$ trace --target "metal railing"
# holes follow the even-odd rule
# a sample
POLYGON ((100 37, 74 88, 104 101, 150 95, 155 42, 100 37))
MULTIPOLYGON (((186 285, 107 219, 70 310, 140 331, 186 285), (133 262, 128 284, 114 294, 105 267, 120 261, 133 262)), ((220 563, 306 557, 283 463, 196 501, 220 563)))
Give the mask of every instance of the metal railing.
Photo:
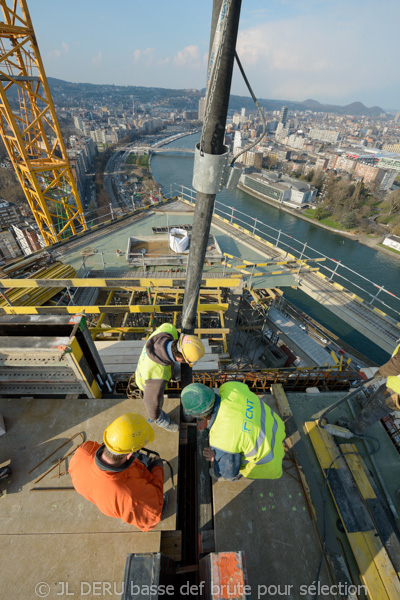
MULTIPOLYGON (((260 219, 252 217, 236 208, 227 205, 219 201, 215 201, 214 215, 240 227, 251 236, 258 236, 287 255, 292 255, 299 259, 315 259, 316 256, 325 258, 324 262, 320 267, 320 271, 327 277, 328 281, 338 283, 350 293, 357 295, 367 302, 369 306, 374 307, 378 305, 380 310, 390 313, 391 317, 398 320, 400 312, 400 297, 373 281, 342 263, 326 255, 318 250, 286 233, 281 229, 277 229, 264 223, 260 219)), ((177 186, 175 194, 194 205, 196 192, 184 186, 177 186)))

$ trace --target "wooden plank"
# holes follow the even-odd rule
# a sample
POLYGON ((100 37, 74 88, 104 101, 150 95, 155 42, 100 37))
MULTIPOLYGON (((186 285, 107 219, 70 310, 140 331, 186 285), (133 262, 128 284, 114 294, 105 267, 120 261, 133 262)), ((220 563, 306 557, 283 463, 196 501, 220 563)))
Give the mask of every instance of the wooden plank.
MULTIPOLYGON (((376 530, 371 518, 345 460, 337 460, 330 469, 328 484, 330 490, 360 571, 360 576, 367 588, 371 600, 397 600, 400 596, 400 582, 393 566, 376 530)), ((321 467, 325 476, 334 459, 341 456, 339 449, 331 436, 318 426, 316 421, 304 423, 321 467)))
POLYGON ((291 417, 292 413, 285 393, 282 384, 272 384, 271 389, 272 393, 274 397, 281 417, 291 417))
MULTIPOLYGON (((113 352, 106 353, 100 352, 99 354, 103 362, 113 364, 116 362, 133 362, 137 363, 140 356, 140 352, 139 354, 127 352, 121 354, 119 350, 118 352, 113 353, 113 352)), ((199 365, 205 363, 213 362, 218 363, 218 355, 210 353, 203 356, 195 365, 199 365)))
MULTIPOLYGON (((96 341, 95 344, 99 351, 100 350, 113 346, 120 345, 127 348, 138 348, 142 349, 147 340, 108 340, 106 341, 96 341)), ((203 344, 206 350, 210 348, 209 341, 208 339, 202 339, 203 344)))
MULTIPOLYGON (((137 363, 123 363, 111 364, 104 363, 105 370, 109 373, 133 373, 136 369, 137 363)), ((211 372, 218 371, 219 367, 217 362, 210 362, 209 363, 199 364, 193 366, 193 371, 200 372, 204 371, 211 372)))

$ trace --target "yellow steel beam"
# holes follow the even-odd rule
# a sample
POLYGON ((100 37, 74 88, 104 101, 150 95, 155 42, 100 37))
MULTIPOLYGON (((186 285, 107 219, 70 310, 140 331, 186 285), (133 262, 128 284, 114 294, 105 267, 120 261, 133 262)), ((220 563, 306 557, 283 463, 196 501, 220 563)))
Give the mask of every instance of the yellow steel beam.
MULTIPOLYGON (((178 313, 174 313, 173 320, 173 324, 176 328, 177 320, 178 313)), ((179 301, 179 299, 180 294, 178 291, 175 295, 175 301, 177 305, 179 301)))
POLYGON ((366 503, 368 509, 392 561, 398 576, 400 576, 400 544, 395 531, 392 525, 388 519, 381 503, 378 498, 374 488, 374 483, 363 459, 360 455, 357 448, 354 444, 342 444, 341 447, 342 452, 350 454, 345 455, 345 459, 354 478, 361 494, 366 503))
POLYGON ((0 0, 0 5, 4 22, 0 24, 0 132, 16 173, 46 246, 60 241, 65 233, 74 234, 87 228, 82 207, 63 139, 27 6, 26 0, 0 0), (19 110, 13 110, 11 102, 12 94, 18 98, 19 110))
MULTIPOLYGON (((129 306, 133 305, 133 304, 134 299, 136 291, 132 291, 130 295, 130 297, 128 303, 129 306)), ((121 327, 125 327, 127 319, 129 315, 130 314, 126 312, 123 316, 122 320, 121 327)), ((124 333, 120 332, 118 336, 118 340, 122 340, 124 337, 124 333)), ((155 299, 157 295, 156 293, 155 297, 155 299)), ((155 302, 157 300, 154 300, 154 304, 155 302)), ((175 313, 174 313, 174 319, 175 317, 175 313)))
MULTIPOLYGON (((328 478, 328 485, 342 522, 360 572, 361 579, 367 588, 369 599, 374 600, 397 600, 400 596, 400 582, 386 550, 381 541, 351 474, 344 457, 337 460, 331 468, 331 473, 328 478)), ((305 422, 305 427, 310 439, 325 477, 332 462, 341 454, 331 435, 317 426, 317 421, 305 422)))
MULTIPOLYGON (((131 313, 150 313, 164 314, 182 311, 182 305, 137 305, 133 306, 123 305, 114 306, 100 305, 95 306, 89 305, 87 306, 4 306, 0 307, 0 314, 70 314, 77 314, 81 313, 92 314, 96 314, 107 313, 111 314, 128 312, 131 313)), ((229 308, 227 304, 197 304, 197 311, 212 312, 226 311, 229 308)))
MULTIPOLYGON (((154 285, 173 288, 178 284, 183 284, 184 280, 177 279, 172 276, 159 278, 153 273, 151 276, 142 278, 99 278, 43 279, 14 279, 8 278, 0 279, 0 288, 6 289, 12 287, 87 287, 114 288, 118 289, 125 288, 135 288, 136 292, 140 288, 146 289, 154 285)), ((212 287, 216 286, 223 287, 235 287, 240 283, 241 279, 240 275, 236 277, 207 278, 205 273, 201 283, 201 287, 212 287)))
MULTIPOLYGON (((95 326, 97 327, 89 327, 89 331, 92 333, 118 333, 122 331, 124 333, 150 333, 150 334, 154 331, 154 327, 107 327, 105 326, 101 327, 95 326)), ((230 328, 195 328, 193 332, 197 335, 202 334, 207 335, 222 334, 226 334, 230 332, 230 328)), ((180 332, 180 327, 176 329, 180 332)))
POLYGON ((235 268, 257 267, 261 267, 274 265, 295 264, 306 264, 310 262, 322 262, 326 261, 326 257, 320 258, 297 259, 293 259, 281 261, 271 261, 260 263, 254 263, 232 255, 225 253, 224 252, 223 256, 235 260, 242 261, 244 264, 235 265, 235 268))
MULTIPOLYGON (((96 341, 96 333, 95 329, 99 329, 101 332, 102 328, 103 327, 101 327, 106 315, 106 313, 102 313, 99 317, 96 328, 91 328, 90 330, 92 333, 92 339, 96 341)), ((113 298, 115 292, 111 291, 108 295, 108 296, 106 300, 106 306, 110 305, 113 298)))

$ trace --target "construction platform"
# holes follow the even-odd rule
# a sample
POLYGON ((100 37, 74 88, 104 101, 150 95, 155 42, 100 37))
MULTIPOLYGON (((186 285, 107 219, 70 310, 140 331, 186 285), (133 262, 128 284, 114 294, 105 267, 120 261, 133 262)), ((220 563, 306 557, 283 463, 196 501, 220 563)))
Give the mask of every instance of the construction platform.
MULTIPOLYGON (((187 564, 179 542, 189 524, 186 520, 177 532, 177 492, 173 490, 169 469, 165 467, 165 488, 169 501, 166 518, 151 532, 143 533, 118 520, 102 515, 97 508, 71 489, 71 482, 63 464, 58 469, 58 460, 72 451, 80 441, 80 431, 88 439, 101 441, 104 427, 123 412, 134 411, 145 415, 142 402, 114 396, 109 399, 0 398, 0 411, 4 416, 7 432, 0 440, 0 466, 12 464, 13 477, 0 485, 6 492, 0 499, 2 508, 0 530, 6 551, 3 560, 3 589, 9 597, 35 597, 35 589, 50 599, 73 594, 79 598, 97 596, 90 587, 95 582, 114 586, 101 597, 120 598, 126 555, 148 553, 173 557, 177 564, 187 564), (59 489, 31 491, 34 487, 59 489), (51 467, 55 467, 43 479, 37 481, 51 467), (66 445, 48 456, 65 441, 66 445)), ((325 408, 343 396, 343 392, 327 393, 311 390, 307 393, 286 393, 287 406, 282 409, 283 388, 273 384, 272 393, 260 396, 272 409, 280 413, 285 422, 288 448, 280 480, 240 480, 236 482, 212 481, 208 473, 209 465, 197 448, 197 481, 188 492, 190 501, 197 503, 200 560, 209 553, 243 552, 251 598, 287 597, 293 600, 312 599, 323 538, 323 505, 324 473, 307 429, 308 423, 314 422, 325 408), (203 494, 204 485, 209 487, 209 497, 203 494)), ((324 598, 354 598, 331 591, 338 580, 356 586, 370 585, 369 572, 375 569, 380 579, 369 595, 359 594, 360 598, 398 600, 393 594, 379 595, 387 577, 389 591, 396 590, 396 572, 383 568, 391 562, 379 562, 387 551, 377 529, 363 529, 350 540, 340 523, 346 523, 346 511, 336 506, 328 491, 326 559, 322 565, 320 580, 324 598), (378 550, 376 556, 366 556, 361 572, 357 554, 368 534, 378 550)), ((370 431, 381 442, 375 465, 364 459, 377 490, 381 486, 375 471, 376 465, 385 482, 393 505, 400 510, 396 493, 399 481, 400 456, 379 422, 370 431)), ((188 486, 192 476, 187 470, 181 472, 181 451, 189 444, 187 432, 196 426, 182 424, 180 436, 155 427, 155 440, 151 447, 172 463, 177 490, 188 486)), ((376 502, 371 498, 353 509, 355 516, 382 503, 383 493, 379 491, 376 502)), ((179 399, 166 398, 164 408, 175 420, 179 420, 179 399)), ((350 415, 345 406, 331 416, 350 415)), ((362 443, 356 442, 360 452, 364 450, 362 443)))
MULTIPOLYGON (((118 252, 127 246, 129 238, 147 236, 157 242, 158 236, 152 232, 152 227, 163 227, 167 226, 166 205, 133 222, 125 225, 121 221, 117 236, 112 228, 102 230, 102 236, 94 232, 71 245, 61 246, 58 251, 61 260, 65 263, 74 267, 77 271, 77 275, 82 276, 85 272, 101 271, 106 275, 112 274, 121 277, 131 268, 126 262, 125 252, 118 252)), ((238 257, 239 261, 243 257, 255 263, 264 262, 265 255, 253 250, 240 241, 236 230, 232 230, 231 237, 212 226, 211 231, 222 253, 238 257)), ((271 288, 279 286, 296 286, 296 280, 293 274, 283 268, 278 269, 273 264, 267 267, 255 268, 256 273, 266 273, 255 277, 254 286, 262 288, 271 288)), ((169 223, 177 226, 184 224, 192 223, 193 215, 192 211, 184 212, 185 204, 175 203, 175 210, 181 207, 182 214, 175 212, 169 216, 169 223)), ((222 273, 223 269, 222 264, 204 265, 204 276, 214 273, 222 273)), ((240 273, 235 267, 225 267, 225 274, 240 273)), ((149 266, 148 270, 151 274, 155 267, 149 266)))
MULTIPOLYGON (((176 512, 178 476, 178 456, 179 436, 154 426, 155 439, 151 447, 172 464, 175 488, 173 489, 169 468, 164 467, 165 479, 164 489, 169 499, 166 516, 151 532, 145 533, 117 519, 105 516, 92 504, 74 491, 69 474, 58 475, 57 461, 73 450, 81 442, 81 435, 76 437, 45 460, 54 450, 73 436, 82 432, 86 439, 101 442, 104 429, 112 421, 125 412, 136 412, 145 416, 143 402, 126 399, 70 400, 13 398, 0 400, 7 431, 0 439, 0 465, 11 464, 13 477, 0 487, 5 492, 1 498, 1 535, 3 550, 2 571, 2 587, 5 597, 34 598, 41 595, 50 599, 73 594, 78 598, 95 598, 94 582, 112 583, 112 598, 120 598, 114 590, 121 590, 127 553, 160 552, 162 532, 176 532, 176 512), (40 481, 34 483, 52 466, 56 467, 40 481), (31 491, 37 487, 44 491, 31 491)), ((179 399, 166 399, 164 408, 171 417, 179 422, 179 399)), ((61 473, 65 473, 65 464, 61 463, 61 473)))
MULTIPOLYGON (((247 568, 248 582, 252 591, 252 598, 262 597, 271 598, 275 597, 300 598, 302 587, 311 586, 316 574, 320 557, 321 547, 314 529, 310 504, 303 486, 296 463, 287 456, 284 461, 284 472, 279 480, 252 480, 243 478, 234 483, 221 481, 213 483, 212 489, 216 552, 239 550, 244 551, 247 568)), ((259 397, 277 413, 277 407, 273 395, 265 394, 259 397)), ((321 578, 321 585, 330 585, 329 574, 324 566, 321 578)), ((329 594, 327 598, 335 598, 335 595, 329 594)))

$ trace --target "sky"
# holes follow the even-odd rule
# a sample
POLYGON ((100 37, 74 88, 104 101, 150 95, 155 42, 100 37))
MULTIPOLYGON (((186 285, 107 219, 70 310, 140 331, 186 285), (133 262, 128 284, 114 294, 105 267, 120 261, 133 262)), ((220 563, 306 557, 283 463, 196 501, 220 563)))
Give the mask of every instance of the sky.
MULTIPOLYGON (((400 37, 397 32, 400 19, 400 1, 394 0, 242 0, 237 46, 237 51, 255 94, 258 98, 302 101, 310 98, 325 103, 344 105, 359 100, 367 106, 377 105, 385 109, 400 109, 400 76, 399 71, 400 37)), ((185 89, 189 88, 202 89, 205 85, 213 0, 67 0, 27 0, 47 76, 74 82, 185 89)), ((230 93, 248 96, 247 89, 236 66, 230 93)))

